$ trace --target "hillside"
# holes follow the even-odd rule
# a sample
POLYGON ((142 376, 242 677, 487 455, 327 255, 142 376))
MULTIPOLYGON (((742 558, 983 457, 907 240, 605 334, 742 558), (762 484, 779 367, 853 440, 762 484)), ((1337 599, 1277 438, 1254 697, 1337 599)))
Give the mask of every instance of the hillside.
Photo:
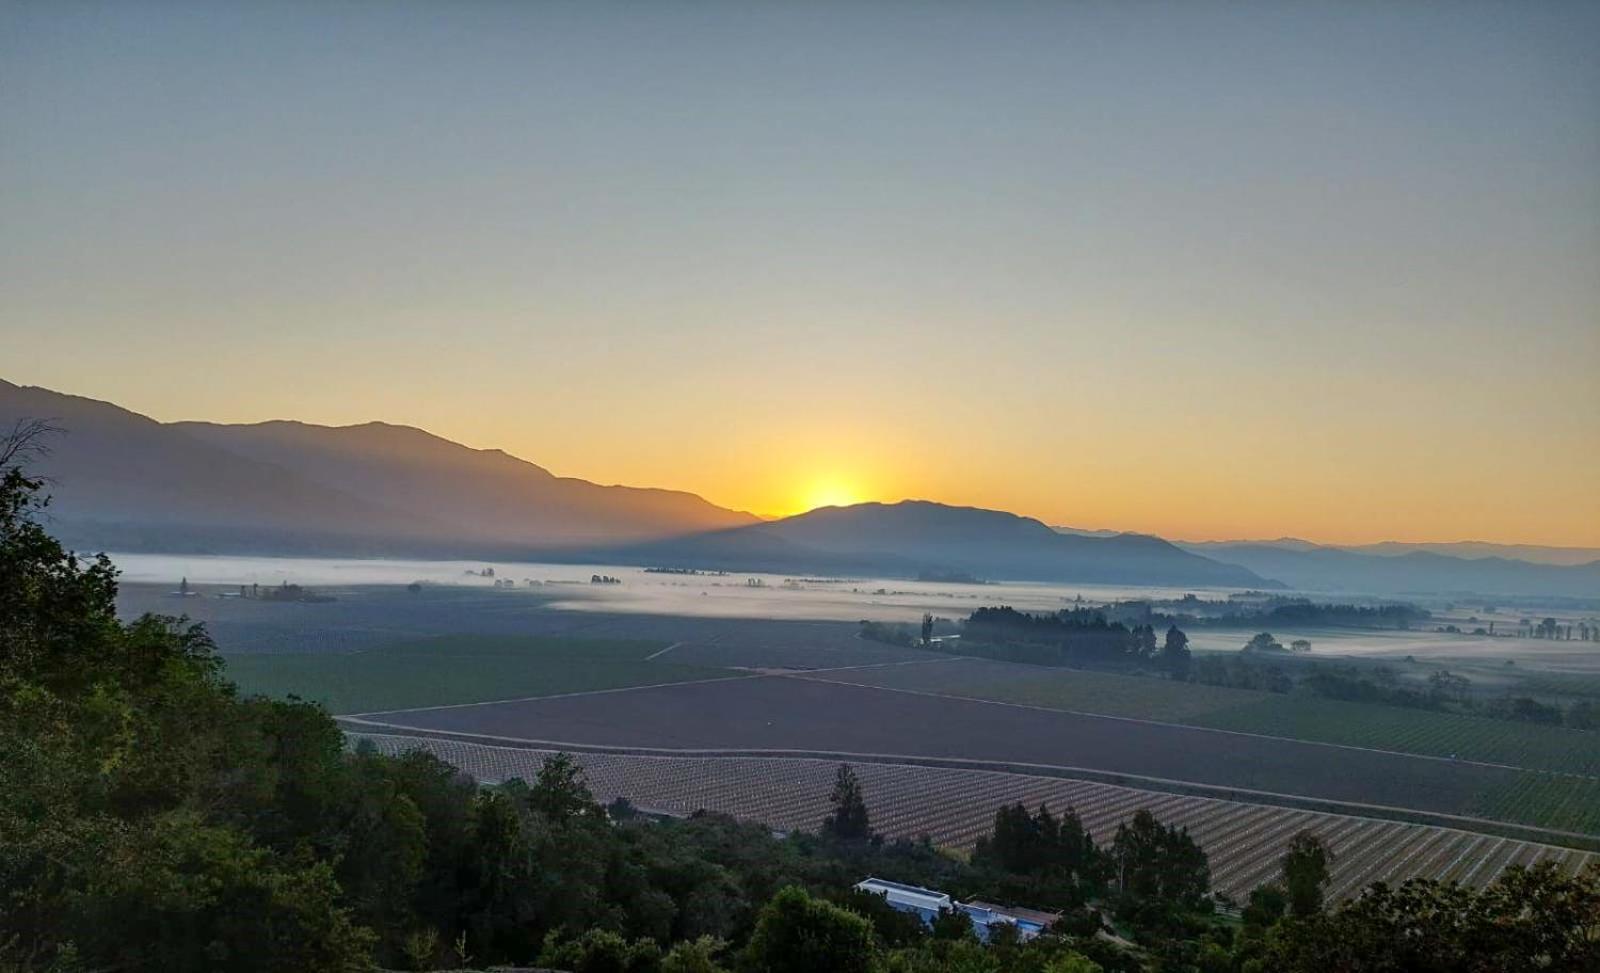
POLYGON ((63 430, 38 470, 50 478, 52 524, 75 546, 106 549, 288 554, 457 556, 649 540, 754 522, 754 517, 714 506, 689 493, 593 484, 559 476, 497 450, 475 450, 409 427, 375 424, 333 428, 286 422, 239 426, 187 423, 164 424, 106 402, 0 381, 0 424, 7 428, 20 417, 47 418, 63 430))
POLYGON ((1164 584, 1198 586, 1274 586, 1252 571, 1186 552, 1158 538, 1128 534, 1105 537, 1062 534, 1036 520, 1004 512, 918 501, 823 508, 784 519, 614 553, 630 558, 704 567, 743 567, 788 572, 837 570, 907 575, 926 570, 957 571, 996 580, 1066 581, 1115 584, 1164 584))
POLYGON ((461 538, 517 544, 569 546, 610 543, 714 530, 756 522, 753 516, 719 508, 690 493, 659 489, 599 485, 580 479, 559 476, 498 449, 477 450, 411 427, 378 422, 333 428, 287 420, 244 425, 186 422, 171 427, 238 455, 275 465, 334 489, 402 510, 423 511, 461 538))

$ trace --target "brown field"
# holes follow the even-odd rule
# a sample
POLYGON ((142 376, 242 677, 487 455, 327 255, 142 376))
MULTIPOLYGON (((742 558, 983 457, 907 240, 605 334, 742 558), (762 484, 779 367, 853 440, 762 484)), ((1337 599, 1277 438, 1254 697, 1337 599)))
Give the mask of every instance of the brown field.
MULTIPOLYGON (((1214 888, 1239 901, 1254 887, 1273 877, 1288 837, 1304 828, 1322 835, 1335 852, 1332 894, 1341 899, 1378 880, 1392 883, 1419 876, 1483 886, 1511 865, 1551 860, 1572 871, 1600 858, 1599 854, 1453 829, 1128 788, 1094 782, 1011 773, 862 762, 854 767, 862 780, 876 830, 893 838, 927 835, 941 846, 968 850, 989 829, 995 808, 1012 803, 1076 809, 1100 843, 1109 843, 1118 823, 1146 807, 1163 822, 1188 828, 1209 855, 1214 888)), ((814 829, 826 813, 834 761, 768 757, 663 757, 577 752, 596 797, 604 803, 623 796, 640 808, 680 815, 711 809, 785 830, 814 829)), ((370 740, 386 753, 424 748, 480 780, 531 779, 552 751, 433 738, 358 732, 351 736, 370 740)))

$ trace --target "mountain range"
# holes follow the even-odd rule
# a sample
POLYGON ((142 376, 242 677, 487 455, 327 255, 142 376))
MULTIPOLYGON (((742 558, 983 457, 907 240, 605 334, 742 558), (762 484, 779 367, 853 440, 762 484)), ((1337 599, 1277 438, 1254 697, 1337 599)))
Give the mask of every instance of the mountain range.
POLYGON ((336 427, 286 421, 234 425, 203 422, 162 423, 107 402, 0 381, 0 431, 19 418, 47 418, 62 431, 36 469, 50 479, 52 530, 73 547, 119 551, 346 556, 489 557, 642 564, 785 573, 888 575, 961 574, 990 579, 1177 586, 1275 588, 1384 594, 1433 592, 1600 597, 1600 563, 1536 563, 1503 556, 1469 557, 1396 545, 1350 551, 1301 541, 1172 543, 1152 535, 1057 528, 1011 513, 915 500, 824 508, 773 521, 722 508, 688 492, 600 484, 562 476, 496 449, 474 449, 412 427, 377 422, 336 427))
POLYGON ((1350 549, 1317 545, 1295 540, 1274 542, 1230 542, 1180 543, 1178 547, 1269 576, 1295 589, 1322 592, 1376 593, 1394 595, 1475 593, 1489 595, 1600 598, 1600 560, 1574 564, 1541 563, 1501 556, 1455 556, 1424 547, 1395 543, 1350 549))
POLYGON ((62 539, 76 545, 114 550, 345 555, 486 556, 536 548, 560 549, 633 542, 755 523, 755 516, 717 507, 688 492, 600 485, 561 476, 497 450, 473 449, 410 427, 378 423, 330 428, 289 421, 239 425, 159 422, 108 403, 0 381, 0 429, 21 417, 46 418, 61 430, 38 469, 50 478, 51 516, 62 539))
MULTIPOLYGON (((1408 542, 1388 541, 1358 545, 1320 544, 1294 537, 1285 537, 1269 540, 1175 541, 1180 547, 1202 553, 1209 550, 1235 548, 1243 545, 1273 547, 1299 551, 1322 550, 1338 550, 1361 554, 1397 556, 1415 553, 1431 553, 1457 558, 1500 558, 1542 564, 1571 566, 1588 564, 1600 560, 1600 548, 1498 543, 1477 541, 1439 542, 1408 542)), ((1056 528, 1065 531, 1102 534, 1115 532, 1082 532, 1067 528, 1056 528)))

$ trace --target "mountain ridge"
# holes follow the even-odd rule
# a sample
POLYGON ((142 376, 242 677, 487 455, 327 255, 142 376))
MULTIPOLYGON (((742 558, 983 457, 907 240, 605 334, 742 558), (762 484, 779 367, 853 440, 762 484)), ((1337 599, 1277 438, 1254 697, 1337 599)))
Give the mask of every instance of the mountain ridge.
POLYGON ((726 567, 739 558, 755 558, 786 571, 842 568, 900 574, 953 571, 996 580, 1239 587, 1282 587, 1252 571, 1179 549, 1160 538, 1133 534, 1104 538, 1061 534, 1035 518, 983 508, 948 505, 924 500, 905 500, 894 503, 871 502, 843 507, 825 507, 783 519, 614 553, 625 558, 651 557, 699 567, 726 567))
POLYGON ((596 484, 561 476, 500 450, 477 450, 414 427, 378 422, 336 427, 286 420, 236 426, 208 423, 163 423, 109 402, 0 380, 0 422, 28 417, 48 419, 63 429, 37 467, 52 480, 50 514, 71 544, 112 549, 242 553, 461 556, 661 538, 756 522, 750 515, 717 507, 688 492, 596 484))
POLYGON ((380 421, 333 426, 287 419, 241 424, 190 421, 163 423, 103 400, 0 381, 0 422, 25 417, 53 419, 67 428, 39 469, 54 480, 50 515, 68 542, 87 548, 208 553, 614 560, 787 573, 962 574, 993 579, 1177 586, 1276 587, 1369 594, 1452 593, 1600 596, 1600 562, 1539 564, 1492 554, 1469 558, 1439 550, 1500 550, 1482 542, 1435 545, 1382 544, 1346 549, 1289 538, 1266 542, 1175 542, 1140 533, 1052 527, 1031 516, 920 500, 827 507, 772 521, 725 509, 683 490, 601 484, 561 475, 500 449, 470 447, 413 426, 380 421))

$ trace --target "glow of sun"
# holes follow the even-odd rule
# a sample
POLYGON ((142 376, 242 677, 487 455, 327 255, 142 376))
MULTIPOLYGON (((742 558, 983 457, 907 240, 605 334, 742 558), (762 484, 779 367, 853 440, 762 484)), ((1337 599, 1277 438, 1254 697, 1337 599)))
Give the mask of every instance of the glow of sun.
POLYGON ((848 485, 836 480, 824 480, 812 484, 805 494, 800 508, 801 512, 829 506, 847 506, 863 502, 858 493, 848 485))

